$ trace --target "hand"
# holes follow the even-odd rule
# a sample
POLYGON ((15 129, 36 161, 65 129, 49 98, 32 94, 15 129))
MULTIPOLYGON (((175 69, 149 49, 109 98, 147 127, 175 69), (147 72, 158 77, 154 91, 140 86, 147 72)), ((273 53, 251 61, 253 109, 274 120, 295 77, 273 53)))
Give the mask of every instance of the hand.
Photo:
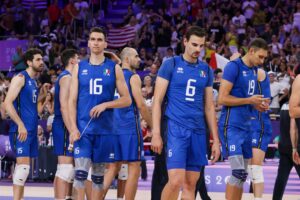
POLYGON ((212 146, 211 152, 212 150, 211 159, 212 157, 211 162, 213 164, 219 159, 220 155, 220 146, 219 142, 214 142, 212 146))
POLYGON ((297 149, 293 149, 292 157, 295 164, 300 165, 300 157, 297 151, 297 149))
POLYGON ((263 98, 263 95, 254 95, 250 97, 249 96, 249 100, 250 104, 255 105, 259 105, 263 103, 261 102, 264 102, 268 100, 268 98, 263 98))
POLYGON ((51 88, 51 84, 47 83, 44 83, 42 87, 42 90, 45 91, 45 92, 50 90, 51 88))
POLYGON ((270 101, 270 99, 266 99, 265 101, 262 101, 262 103, 258 105, 254 105, 255 109, 259 111, 260 112, 264 112, 270 109, 269 107, 270 101))
POLYGON ((27 129, 25 127, 23 123, 22 124, 18 126, 18 139, 20 142, 24 142, 27 138, 28 132, 27 134, 27 129))
POLYGON ((117 63, 115 64, 121 64, 121 60, 115 53, 107 51, 104 51, 104 56, 107 57, 115 62, 117 63))
POLYGON ((158 133, 154 135, 153 134, 151 141, 151 147, 152 151, 156 153, 161 154, 163 148, 163 144, 162 139, 159 132, 159 135, 158 133))
POLYGON ((106 107, 104 103, 100 104, 96 106, 93 107, 90 112, 90 117, 93 118, 99 117, 102 112, 106 110, 106 107))
POLYGON ((77 129, 73 131, 69 134, 69 138, 70 144, 72 144, 73 146, 74 142, 75 142, 80 139, 80 133, 78 129, 77 129))

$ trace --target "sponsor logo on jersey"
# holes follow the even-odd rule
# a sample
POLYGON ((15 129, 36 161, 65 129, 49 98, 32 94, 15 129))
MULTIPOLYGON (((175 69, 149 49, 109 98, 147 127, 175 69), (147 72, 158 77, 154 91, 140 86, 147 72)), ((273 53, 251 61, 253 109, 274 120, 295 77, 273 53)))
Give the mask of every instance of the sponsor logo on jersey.
POLYGON ((103 75, 106 76, 110 76, 110 70, 108 69, 104 69, 103 71, 103 75))
POLYGON ((178 67, 177 69, 177 73, 179 73, 183 74, 184 72, 182 67, 178 67))
POLYGON ((205 71, 201 70, 200 71, 200 77, 205 78, 207 77, 205 76, 207 76, 205 71))
POLYGON ((86 69, 82 70, 81 76, 82 75, 88 75, 88 71, 89 70, 86 69))

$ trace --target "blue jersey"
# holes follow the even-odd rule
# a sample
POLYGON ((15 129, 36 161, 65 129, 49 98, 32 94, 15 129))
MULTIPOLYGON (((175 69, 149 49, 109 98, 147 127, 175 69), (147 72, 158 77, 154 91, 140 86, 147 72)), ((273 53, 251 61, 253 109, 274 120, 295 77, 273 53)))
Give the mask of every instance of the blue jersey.
MULTIPOLYGON (((270 82, 269 78, 266 72, 264 71, 265 75, 266 73, 266 78, 262 81, 257 81, 257 85, 255 94, 262 95, 263 95, 264 98, 268 98, 271 99, 270 82)), ((267 112, 260 112, 253 108, 253 117, 261 121, 263 121, 271 123, 270 120, 269 113, 267 112)))
MULTIPOLYGON (((24 124, 27 131, 33 131, 37 130, 38 122, 37 100, 38 96, 38 89, 37 85, 36 80, 32 79, 28 74, 27 71, 22 71, 16 76, 24 76, 25 80, 24 85, 20 91, 19 95, 17 97, 13 103, 14 107, 16 110, 19 116, 24 124)), ((16 132, 18 129, 17 124, 13 123, 12 121, 10 128, 10 132, 16 132)))
MULTIPOLYGON (((135 74, 135 73, 127 69, 123 69, 123 71, 126 83, 132 100, 132 104, 129 107, 121 108, 114 109, 114 129, 115 129, 114 133, 118 135, 124 134, 128 134, 129 131, 124 131, 127 130, 131 130, 131 132, 130 133, 132 134, 136 132, 132 131, 133 130, 138 130, 140 133, 140 125, 139 112, 133 97, 130 82, 131 77, 135 74)), ((120 95, 117 95, 117 99, 118 97, 120 95)))
POLYGON ((166 93, 167 101, 167 106, 165 114, 168 118, 173 120, 184 127, 189 129, 193 129, 206 130, 205 116, 204 103, 204 96, 206 87, 212 87, 213 81, 213 73, 211 69, 208 65, 204 63, 199 61, 196 63, 190 63, 184 60, 183 56, 176 56, 165 61, 159 69, 158 76, 169 81, 169 85, 166 93))
MULTIPOLYGON (((105 58, 104 62, 99 65, 91 65, 88 60, 84 60, 79 63, 78 76, 78 89, 77 112, 77 122, 78 128, 81 133, 87 125, 90 119, 90 112, 93 107, 102 103, 114 100, 114 94, 116 86, 115 63, 109 59, 105 58)), ((107 109, 103 112, 102 112, 98 118, 94 118, 86 129, 84 134, 94 134, 98 135, 111 134, 113 126, 113 109, 107 109)))
MULTIPOLYGON (((228 63, 225 68, 223 75, 223 79, 228 81, 232 83, 233 85, 230 95, 239 98, 246 98, 250 97, 255 94, 255 90, 257 81, 257 67, 249 67, 244 64, 241 58, 235 60, 228 63)), ((242 105, 238 106, 223 106, 220 118, 218 123, 227 126, 234 126, 243 129, 249 129, 250 125, 250 121, 252 112, 252 105, 242 105)))
POLYGON ((60 85, 59 83, 62 77, 63 78, 64 76, 71 75, 71 73, 67 70, 63 70, 65 71, 61 72, 57 79, 57 81, 55 83, 55 87, 54 104, 54 112, 55 118, 62 118, 62 114, 60 108, 60 96, 59 98, 60 92, 60 85))

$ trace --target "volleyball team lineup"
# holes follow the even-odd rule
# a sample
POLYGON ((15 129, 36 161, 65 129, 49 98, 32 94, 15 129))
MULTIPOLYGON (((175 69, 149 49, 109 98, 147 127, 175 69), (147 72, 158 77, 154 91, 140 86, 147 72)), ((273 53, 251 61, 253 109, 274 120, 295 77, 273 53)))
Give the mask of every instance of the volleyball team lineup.
MULTIPOLYGON (((220 118, 216 118, 213 87, 214 73, 211 67, 198 58, 206 43, 206 30, 196 26, 190 26, 182 39, 184 47, 183 54, 166 59, 160 66, 155 83, 152 111, 147 107, 142 94, 142 81, 136 71, 139 67, 141 59, 136 49, 129 47, 123 48, 119 55, 104 51, 107 47, 107 34, 102 28, 94 27, 89 31, 88 44, 90 54, 88 59, 79 60, 77 49, 65 49, 60 56, 64 69, 59 75, 55 83, 54 100, 54 119, 52 128, 54 152, 58 159, 57 169, 54 181, 54 199, 104 199, 115 177, 122 177, 124 191, 120 199, 136 199, 141 162, 144 158, 144 148, 141 121, 145 121, 151 131, 151 150, 164 161, 159 167, 167 173, 168 179, 162 186, 158 186, 157 198, 152 199, 173 200, 182 199, 187 200, 194 199, 197 183, 209 162, 213 165, 221 156, 229 161, 231 174, 226 183, 225 200, 242 200, 244 183, 249 177, 253 187, 253 200, 263 200, 264 186, 263 162, 272 134, 272 129, 269 111, 272 100, 269 74, 261 68, 268 56, 268 44, 264 39, 254 38, 247 46, 248 50, 245 55, 234 54, 224 68, 217 101, 222 107, 220 118), (207 145, 211 146, 210 157, 207 150, 207 145)), ((14 76, 4 102, 4 107, 12 121, 9 131, 11 148, 16 152, 16 164, 13 175, 13 199, 18 200, 24 198, 25 184, 29 174, 31 158, 37 157, 38 147, 37 132, 39 111, 37 105, 47 94, 39 92, 36 80, 43 68, 43 52, 38 49, 28 49, 23 56, 27 68, 14 76)), ((290 117, 285 123, 290 123, 292 151, 290 155, 299 175, 300 153, 297 136, 300 112, 300 77, 296 75, 290 94, 290 99, 287 111, 290 117)))

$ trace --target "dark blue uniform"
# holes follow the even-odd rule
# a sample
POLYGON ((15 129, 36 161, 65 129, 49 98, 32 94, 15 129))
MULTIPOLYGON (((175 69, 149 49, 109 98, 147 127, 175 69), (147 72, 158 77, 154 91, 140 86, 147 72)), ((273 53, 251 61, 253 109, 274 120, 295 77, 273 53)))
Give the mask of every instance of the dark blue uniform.
POLYGON ((132 104, 128 107, 114 109, 114 134, 116 135, 115 156, 115 160, 120 161, 140 161, 144 156, 142 131, 140 125, 140 114, 133 97, 130 82, 131 78, 135 73, 127 69, 123 69, 124 76, 132 100, 132 104))
POLYGON ((14 107, 18 114, 24 124, 28 134, 25 142, 21 142, 17 139, 18 135, 18 126, 13 122, 11 123, 9 131, 10 133, 10 141, 12 149, 16 152, 17 157, 38 157, 38 141, 37 137, 38 115, 37 107, 38 89, 36 81, 28 75, 27 71, 22 71, 16 76, 24 76, 25 80, 24 85, 21 90, 19 94, 13 103, 14 107))
MULTIPOLYGON (((255 109, 253 109, 253 117, 251 121, 252 142, 252 147, 254 147, 260 149, 265 152, 266 152, 267 148, 272 136, 272 127, 270 118, 268 112, 260 112, 255 109)), ((257 84, 256 90, 257 90, 256 94, 263 95, 265 99, 266 98, 271 98, 270 85, 269 77, 268 76, 266 72, 263 72, 266 74, 266 78, 262 81, 258 81, 257 84)))
POLYGON ((67 129, 63 121, 60 104, 60 97, 59 99, 60 91, 60 85, 59 83, 62 78, 66 76, 70 76, 71 74, 69 71, 65 70, 58 76, 58 78, 55 84, 54 106, 54 119, 52 127, 53 138, 54 146, 54 151, 56 155, 61 156, 73 156, 73 153, 72 153, 68 151, 69 139, 69 134, 67 129))
POLYGON ((77 112, 77 125, 79 130, 82 135, 79 141, 75 142, 74 147, 74 157, 77 158, 82 157, 91 158, 94 163, 107 162, 114 158, 113 149, 113 145, 111 142, 107 142, 108 138, 107 136, 113 133, 113 109, 107 109, 98 117, 93 119, 88 126, 90 118, 90 112, 93 107, 105 102, 114 100, 114 94, 116 87, 115 63, 109 59, 105 58, 105 61, 99 65, 91 65, 88 60, 84 60, 79 63, 78 76, 78 89, 77 112), (83 133, 84 128, 85 132, 83 133))
POLYGON ((207 164, 206 150, 206 136, 207 126, 205 120, 205 106, 204 101, 205 89, 208 87, 212 87, 213 81, 213 73, 209 66, 203 62, 191 63, 187 62, 182 56, 176 56, 165 61, 162 65, 158 73, 158 76, 169 81, 169 85, 166 93, 167 101, 167 105, 165 115, 168 119, 167 142, 166 156, 167 158, 167 169, 185 169, 189 171, 200 171, 201 167, 202 166, 207 164))
MULTIPOLYGON (((242 155, 246 158, 252 158, 252 136, 250 128, 251 124, 252 105, 241 105, 239 106, 223 106, 220 117, 219 122, 219 135, 221 140, 222 146, 222 152, 224 157, 232 156, 237 155, 242 155)), ((228 81, 232 83, 233 85, 230 95, 239 98, 246 98, 250 97, 255 94, 255 90, 257 82, 257 67, 250 68, 244 64, 241 58, 235 60, 228 63, 225 68, 223 75, 223 79, 228 81)))

